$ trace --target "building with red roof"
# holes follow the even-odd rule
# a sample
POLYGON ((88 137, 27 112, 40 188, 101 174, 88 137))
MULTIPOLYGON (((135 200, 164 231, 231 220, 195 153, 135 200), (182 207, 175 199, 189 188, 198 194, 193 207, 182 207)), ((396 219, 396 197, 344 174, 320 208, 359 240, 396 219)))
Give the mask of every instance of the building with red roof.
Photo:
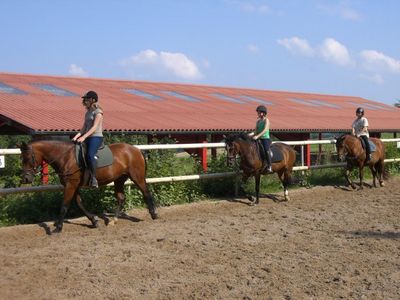
POLYGON ((377 136, 382 132, 396 133, 400 131, 400 108, 353 96, 342 96, 240 88, 124 80, 52 76, 0 73, 0 134, 57 135, 72 135, 82 127, 84 109, 81 103, 81 96, 88 90, 95 90, 99 96, 99 102, 105 111, 104 132, 146 135, 171 135, 183 142, 204 140, 208 133, 214 141, 224 133, 254 130, 256 118, 255 108, 259 105, 265 105, 268 109, 268 116, 271 121, 271 134, 281 139, 301 139, 309 137, 310 133, 329 133, 349 131, 357 107, 363 107, 370 123, 369 131, 377 136))

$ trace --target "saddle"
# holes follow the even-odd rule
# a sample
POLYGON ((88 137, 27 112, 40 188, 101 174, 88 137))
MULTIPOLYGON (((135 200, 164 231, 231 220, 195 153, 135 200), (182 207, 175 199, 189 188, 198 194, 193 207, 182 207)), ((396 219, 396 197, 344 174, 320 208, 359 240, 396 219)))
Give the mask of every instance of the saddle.
MULTIPOLYGON (((97 160, 97 169, 103 167, 111 165, 113 162, 113 155, 109 147, 109 146, 102 144, 101 146, 96 154, 97 160)), ((89 168, 88 167, 86 159, 86 145, 84 144, 78 144, 76 145, 75 146, 75 155, 76 161, 79 167, 85 169, 89 168)))
MULTIPOLYGON (((278 162, 283 160, 283 155, 280 149, 272 144, 270 148, 270 152, 271 162, 272 163, 278 162)), ((261 160, 266 160, 264 148, 260 140, 256 140, 256 147, 260 156, 261 160)))
MULTIPOLYGON (((370 151, 371 153, 376 151, 376 146, 369 138, 368 141, 370 147, 370 151)), ((359 137, 360 138, 358 138, 361 142, 362 147, 365 151, 366 147, 365 143, 363 139, 359 137)))

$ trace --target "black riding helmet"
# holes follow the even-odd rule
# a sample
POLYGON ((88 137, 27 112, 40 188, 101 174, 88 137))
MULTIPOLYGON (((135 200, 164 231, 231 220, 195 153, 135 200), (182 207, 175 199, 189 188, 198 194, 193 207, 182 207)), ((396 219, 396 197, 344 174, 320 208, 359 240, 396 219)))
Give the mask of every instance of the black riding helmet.
POLYGON ((83 100, 88 99, 92 99, 95 101, 93 102, 98 102, 98 96, 96 92, 94 91, 88 91, 86 94, 81 97, 82 99, 83 97, 83 100))
POLYGON ((262 112, 266 114, 267 114, 267 108, 263 105, 261 105, 257 107, 256 110, 258 112, 262 112))
POLYGON ((364 109, 362 107, 358 107, 356 110, 356 114, 360 113, 360 114, 364 115, 364 109))

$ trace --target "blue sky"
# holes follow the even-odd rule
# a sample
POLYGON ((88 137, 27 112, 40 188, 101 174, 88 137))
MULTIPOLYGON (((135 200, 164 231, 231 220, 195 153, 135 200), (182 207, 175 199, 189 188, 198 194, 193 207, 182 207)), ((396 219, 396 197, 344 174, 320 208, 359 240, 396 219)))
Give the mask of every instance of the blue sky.
POLYGON ((104 0, 37 0, 33 1, 1 0, 0 5, 0 72, 8 72, 173 82, 277 90, 356 96, 393 105, 400 97, 400 1, 394 0, 325 0, 280 0, 242 0, 146 0, 140 1, 104 0))

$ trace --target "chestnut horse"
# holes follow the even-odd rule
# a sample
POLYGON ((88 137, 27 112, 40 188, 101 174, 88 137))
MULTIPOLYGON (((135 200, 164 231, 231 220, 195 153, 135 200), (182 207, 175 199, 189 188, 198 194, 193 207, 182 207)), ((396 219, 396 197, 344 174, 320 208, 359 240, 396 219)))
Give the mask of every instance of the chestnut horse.
MULTIPOLYGON (((240 133, 242 134, 231 135, 225 138, 228 165, 233 165, 236 161, 236 156, 240 155, 240 169, 243 171, 242 182, 246 182, 249 177, 254 176, 255 178, 255 185, 256 199, 253 204, 259 204, 259 189, 261 174, 265 175, 266 173, 261 173, 263 164, 256 142, 245 133, 240 133)), ((276 148, 280 150, 283 159, 280 161, 272 163, 272 170, 277 173, 279 178, 283 185, 284 189, 284 196, 286 201, 289 200, 288 187, 290 183, 291 175, 294 164, 296 160, 296 153, 294 149, 288 145, 283 143, 273 143, 270 149, 276 148)), ((249 195, 248 199, 253 202, 253 198, 249 195)))
MULTIPOLYGON (((54 232, 61 232, 63 227, 64 218, 72 200, 75 200, 83 212, 92 223, 92 227, 97 227, 97 221, 96 217, 84 208, 79 192, 81 186, 85 186, 85 181, 84 170, 78 166, 75 156, 75 144, 71 142, 51 141, 34 141, 27 144, 24 143, 20 146, 23 172, 22 177, 22 183, 32 183, 35 174, 38 173, 38 169, 43 161, 51 165, 60 178, 60 182, 64 187, 64 196, 59 218, 55 225, 54 232)), ((153 219, 157 219, 157 215, 153 198, 148 188, 145 180, 146 172, 146 162, 140 150, 130 145, 122 143, 117 143, 109 146, 114 157, 112 165, 98 168, 96 176, 100 185, 105 185, 114 181, 114 189, 118 204, 115 215, 115 220, 119 217, 125 201, 124 188, 125 181, 129 178, 135 183, 142 193, 150 214, 153 219)))
POLYGON ((377 177, 382 188, 385 185, 383 180, 385 173, 384 169, 385 149, 383 142, 377 138, 370 138, 369 140, 373 142, 376 147, 375 151, 371 153, 372 157, 370 161, 366 162, 366 151, 362 148, 361 139, 349 134, 345 134, 336 139, 336 147, 339 161, 347 161, 345 173, 345 178, 348 184, 354 189, 357 188, 349 176, 354 167, 358 167, 359 171, 360 186, 359 189, 363 189, 363 170, 364 166, 368 166, 370 169, 373 176, 373 181, 374 187, 377 187, 376 182, 377 177))

